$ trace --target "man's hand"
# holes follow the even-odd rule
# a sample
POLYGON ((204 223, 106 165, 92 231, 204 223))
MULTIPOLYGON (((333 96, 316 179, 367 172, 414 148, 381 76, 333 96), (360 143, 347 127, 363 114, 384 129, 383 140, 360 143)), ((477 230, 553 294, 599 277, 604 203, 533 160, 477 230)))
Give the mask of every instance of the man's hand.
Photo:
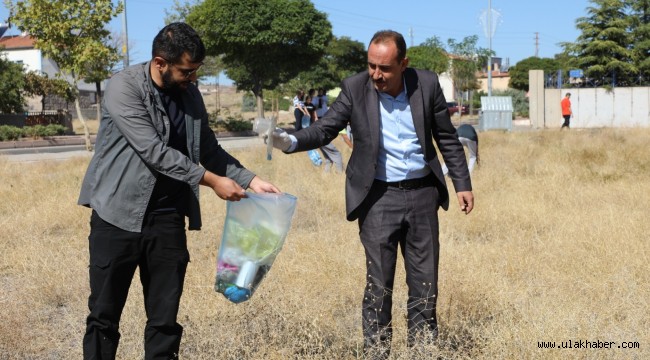
MULTIPOLYGON (((280 128, 276 128, 272 133, 273 141, 273 147, 285 152, 291 147, 292 142, 287 132, 280 128)), ((267 136, 265 136, 265 144, 267 140, 267 136)))
POLYGON ((261 179, 257 176, 256 175, 250 183, 248 187, 256 193, 280 193, 280 190, 272 184, 261 179))
POLYGON ((472 210, 474 206, 474 200, 473 193, 470 191, 461 191, 463 192, 458 192, 457 195, 461 211, 465 212, 466 215, 470 213, 472 210))
POLYGON ((233 180, 229 178, 219 176, 211 172, 206 171, 200 183, 213 189, 213 190, 222 200, 238 201, 247 196, 245 190, 233 180))

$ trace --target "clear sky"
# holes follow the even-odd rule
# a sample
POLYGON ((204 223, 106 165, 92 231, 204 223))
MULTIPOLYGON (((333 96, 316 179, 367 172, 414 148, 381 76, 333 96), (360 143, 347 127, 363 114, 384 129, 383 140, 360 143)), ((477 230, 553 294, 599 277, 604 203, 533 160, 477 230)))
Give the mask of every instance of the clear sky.
MULTIPOLYGON (((450 37, 460 41, 466 36, 479 35, 479 47, 488 48, 488 39, 480 19, 488 7, 488 0, 459 0, 453 1, 431 0, 312 0, 317 9, 328 14, 328 18, 332 25, 334 35, 349 37, 367 44, 376 30, 391 29, 401 32, 409 45, 418 45, 431 36, 437 36, 445 43, 450 37)), ((538 33, 538 57, 552 57, 561 51, 558 43, 575 41, 579 33, 575 25, 576 19, 586 15, 586 8, 592 4, 588 0, 491 0, 492 9, 501 15, 492 20, 496 27, 492 40, 492 48, 505 64, 507 58, 511 65, 536 53, 536 33, 538 33)), ((133 46, 130 52, 131 63, 146 61, 150 56, 152 38, 164 25, 165 10, 171 9, 174 0, 126 0, 129 43, 133 46)), ((109 26, 118 34, 122 27, 122 18, 120 14, 109 26)), ((8 10, 0 4, 0 22, 6 22, 8 10)), ((221 84, 230 82, 222 75, 221 84)))

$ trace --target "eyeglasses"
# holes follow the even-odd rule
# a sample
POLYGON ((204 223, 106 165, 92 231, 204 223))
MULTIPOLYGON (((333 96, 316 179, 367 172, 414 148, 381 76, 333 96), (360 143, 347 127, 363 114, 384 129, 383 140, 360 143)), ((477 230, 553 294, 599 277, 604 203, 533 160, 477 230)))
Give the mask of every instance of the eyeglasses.
POLYGON ((196 68, 190 69, 185 69, 178 66, 166 59, 161 57, 161 59, 165 60, 170 66, 173 66, 177 68, 186 79, 197 73, 197 72, 204 64, 203 62, 199 63, 199 64, 196 68))

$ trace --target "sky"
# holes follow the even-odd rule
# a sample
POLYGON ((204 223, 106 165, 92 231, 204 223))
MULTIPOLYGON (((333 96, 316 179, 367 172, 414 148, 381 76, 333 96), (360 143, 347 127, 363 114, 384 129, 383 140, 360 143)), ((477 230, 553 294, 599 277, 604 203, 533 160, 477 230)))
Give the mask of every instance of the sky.
MULTIPOLYGON (((430 37, 437 36, 445 43, 450 38, 460 41, 465 37, 475 35, 479 36, 478 47, 490 48, 485 26, 481 21, 481 16, 487 13, 490 0, 373 0, 312 0, 317 10, 327 13, 334 36, 346 36, 366 44, 377 30, 390 29, 403 33, 408 46, 420 44, 430 37)), ((511 66, 523 59, 535 55, 537 42, 537 56, 542 57, 552 57, 561 51, 560 42, 574 42, 580 34, 575 25, 577 18, 587 15, 586 8, 592 4, 588 0, 491 0, 491 7, 495 15, 492 20, 494 28, 491 46, 504 65, 508 60, 511 66)), ((128 37, 131 48, 129 55, 131 64, 150 59, 152 39, 164 25, 165 10, 171 10, 175 0, 126 0, 128 37)), ((122 28, 122 14, 108 24, 115 33, 120 33, 122 28)), ((0 7, 0 22, 6 22, 8 12, 3 3, 0 7)), ((227 84, 231 81, 222 74, 219 80, 221 84, 227 84)), ((6 34, 18 33, 14 30, 6 34)))

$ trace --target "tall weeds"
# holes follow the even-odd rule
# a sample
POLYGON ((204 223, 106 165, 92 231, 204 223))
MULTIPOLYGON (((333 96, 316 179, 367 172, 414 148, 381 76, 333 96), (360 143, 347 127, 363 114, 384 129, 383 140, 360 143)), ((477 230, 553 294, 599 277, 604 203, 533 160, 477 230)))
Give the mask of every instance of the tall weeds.
MULTIPOLYGON (((401 261, 394 293, 393 359, 437 356, 450 359, 565 359, 650 358, 650 252, 648 210, 650 206, 650 129, 551 131, 511 133, 489 132, 480 134, 481 167, 472 174, 477 208, 466 217, 453 200, 449 212, 440 211, 441 231, 440 292, 438 304, 441 343, 433 349, 408 350, 405 343, 406 289, 401 261), (562 341, 615 341, 614 349, 540 349, 537 342, 562 341), (640 349, 617 348, 624 342, 639 342, 640 349)), ((344 174, 326 174, 312 166, 306 154, 274 154, 273 161, 266 161, 265 148, 261 147, 232 153, 248 167, 298 198, 298 208, 284 247, 263 283, 250 301, 235 306, 213 290, 216 258, 225 214, 225 203, 206 189, 202 189, 203 231, 189 233, 190 261, 179 319, 185 330, 180 357, 192 359, 359 359, 362 344, 360 310, 365 273, 363 249, 359 242, 357 224, 345 221, 344 174)), ((89 210, 74 204, 88 159, 21 164, 0 159, 0 255, 0 359, 80 359, 87 306, 89 210)), ((122 319, 119 359, 142 359, 144 319, 141 287, 136 275, 122 319)), ((349 151, 339 139, 335 143, 347 158, 349 151)))

